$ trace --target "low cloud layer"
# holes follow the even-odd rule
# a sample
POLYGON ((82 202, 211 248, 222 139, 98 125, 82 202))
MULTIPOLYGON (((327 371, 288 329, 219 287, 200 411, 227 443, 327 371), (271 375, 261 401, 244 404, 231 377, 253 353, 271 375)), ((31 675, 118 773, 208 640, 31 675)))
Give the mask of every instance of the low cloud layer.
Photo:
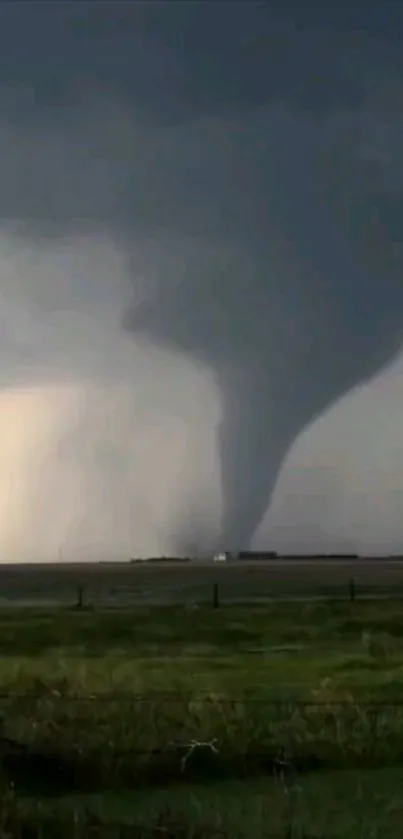
MULTIPOLYGON (((155 99, 131 95, 114 83, 107 90, 95 79, 73 84, 61 107, 36 105, 28 83, 3 89, 0 128, 0 422, 1 502, 0 551, 7 560, 100 558, 175 552, 208 552, 217 545, 241 547, 249 542, 296 550, 325 549, 400 550, 403 532, 398 502, 401 398, 399 355, 403 340, 402 250, 399 243, 402 214, 400 91, 393 56, 386 63, 380 46, 369 41, 347 60, 346 79, 354 78, 356 101, 346 100, 346 93, 319 108, 286 85, 266 102, 263 96, 236 101, 217 94, 214 104, 201 97, 182 109, 178 105, 183 66, 167 52, 164 64, 155 42, 143 37, 138 69, 155 68, 155 99), (376 85, 368 69, 375 61, 386 70, 376 85), (165 78, 169 95, 165 109, 157 99, 165 78), (268 506, 284 465, 270 511, 268 506)), ((318 49, 319 40, 309 35, 303 49, 318 49)), ((333 49, 335 67, 343 52, 343 42, 333 49)))

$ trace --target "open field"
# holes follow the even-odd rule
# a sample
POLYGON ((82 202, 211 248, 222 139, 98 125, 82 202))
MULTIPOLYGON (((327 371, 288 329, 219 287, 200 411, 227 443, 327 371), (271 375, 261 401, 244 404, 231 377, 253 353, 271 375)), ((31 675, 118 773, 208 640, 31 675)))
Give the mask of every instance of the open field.
POLYGON ((189 603, 206 604, 211 602, 214 583, 218 584, 221 601, 236 602, 253 602, 294 598, 308 599, 321 598, 344 598, 349 596, 349 582, 352 577, 356 580, 357 596, 403 597, 403 560, 380 559, 340 560, 278 559, 271 561, 236 561, 224 563, 204 562, 181 562, 92 564, 0 565, 0 608, 12 604, 40 605, 71 604, 76 601, 78 587, 83 586, 85 600, 99 606, 110 607, 151 604, 180 604, 189 603))
POLYGON ((222 837, 347 837, 400 839, 402 819, 401 786, 403 779, 403 608, 399 602, 355 602, 272 603, 262 607, 229 605, 222 609, 142 606, 133 610, 52 610, 16 609, 0 612, 0 708, 4 729, 0 738, 0 837, 18 837, 17 822, 25 821, 25 837, 155 837, 207 839, 222 837), (33 832, 42 823, 42 833, 33 832))

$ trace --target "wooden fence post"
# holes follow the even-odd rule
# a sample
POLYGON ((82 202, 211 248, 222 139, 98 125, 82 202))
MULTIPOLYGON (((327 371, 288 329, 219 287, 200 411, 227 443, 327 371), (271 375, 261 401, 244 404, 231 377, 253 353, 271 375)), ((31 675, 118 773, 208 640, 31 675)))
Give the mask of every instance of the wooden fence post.
POLYGON ((219 606, 219 588, 218 583, 214 583, 213 592, 213 608, 218 610, 219 606))
POLYGON ((349 592, 350 602, 354 602, 356 598, 356 589, 355 580, 354 578, 350 578, 349 583, 349 592))
POLYGON ((83 604, 84 598, 84 588, 81 584, 78 588, 77 595, 77 602, 76 606, 78 610, 79 609, 83 608, 84 602, 83 604))

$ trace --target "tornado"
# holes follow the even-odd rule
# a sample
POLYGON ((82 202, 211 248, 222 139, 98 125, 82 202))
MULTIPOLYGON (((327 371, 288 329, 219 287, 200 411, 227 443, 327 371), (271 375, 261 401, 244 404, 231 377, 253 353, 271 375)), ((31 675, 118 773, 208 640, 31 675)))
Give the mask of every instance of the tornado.
MULTIPOLYGON (((346 40, 328 37, 326 49, 320 33, 288 32, 287 48, 277 63, 271 48, 258 51, 263 63, 252 72, 250 54, 238 52, 235 64, 219 52, 219 68, 214 81, 222 94, 215 96, 214 107, 197 110, 190 129, 184 127, 178 154, 168 161, 159 229, 153 232, 159 244, 159 258, 152 264, 153 292, 124 316, 126 327, 134 334, 184 354, 213 373, 221 398, 221 421, 217 429, 217 451, 221 467, 222 515, 219 549, 248 549, 269 507, 284 460, 300 434, 337 400, 381 371, 398 353, 403 341, 403 256, 401 243, 403 180, 400 159, 402 129, 396 108, 385 109, 380 96, 367 95, 368 55, 384 69, 385 56, 362 44, 360 76, 346 40), (172 282, 171 258, 160 237, 176 225, 196 245, 175 256, 176 280, 172 282), (314 79, 327 78, 322 97, 314 79)), ((187 62, 187 81, 214 99, 215 86, 208 85, 207 70, 187 62)), ((211 58, 207 33, 197 55, 211 58)), ((170 131, 170 150, 175 146, 175 130, 170 131)), ((256 18, 249 27, 256 37, 258 29, 256 18)))
MULTIPOLYGON (((222 499, 221 531, 217 548, 232 550, 248 549, 268 509, 285 458, 301 432, 348 391, 374 376, 399 352, 403 339, 403 292, 400 271, 401 253, 390 259, 392 243, 385 238, 382 223, 370 224, 380 203, 366 196, 363 209, 359 194, 351 194, 351 219, 339 215, 326 196, 327 181, 321 181, 314 163, 315 142, 301 130, 296 144, 291 122, 279 131, 277 144, 269 125, 259 136, 267 151, 256 155, 258 168, 251 177, 255 187, 259 181, 259 202, 254 202, 254 229, 245 214, 242 244, 218 259, 213 253, 205 262, 184 253, 175 288, 167 281, 162 264, 152 294, 126 314, 125 325, 133 334, 142 335, 161 346, 179 351, 212 371, 221 396, 221 420, 217 429, 217 452, 220 460, 222 499), (363 249, 354 229, 360 226, 365 232, 363 249)), ((245 199, 240 190, 237 199, 240 205, 245 199)), ((399 209, 394 195, 394 214, 399 209)), ((228 228, 233 219, 228 210, 228 228)))
MULTIPOLYGON (((240 357, 238 340, 232 358, 229 344, 227 357, 219 352, 214 356, 214 336, 206 321, 204 354, 197 344, 192 352, 190 339, 184 348, 183 334, 176 335, 155 327, 152 315, 140 307, 132 318, 131 328, 138 334, 145 334, 155 343, 187 353, 194 360, 202 360, 214 373, 221 397, 221 418, 217 430, 217 451, 220 461, 222 500, 221 532, 216 549, 237 550, 249 548, 254 536, 268 509, 284 460, 297 438, 308 425, 351 389, 372 377, 397 353, 403 336, 402 317, 398 328, 393 328, 394 312, 382 310, 378 320, 361 309, 352 323, 347 327, 348 312, 344 323, 340 321, 340 314, 331 307, 314 309, 314 297, 311 310, 312 322, 304 326, 304 348, 286 346, 281 330, 281 322, 272 324, 274 339, 260 345, 256 360, 240 357), (315 316, 318 320, 315 334, 315 316)), ((160 319, 168 318, 167 326, 172 326, 166 306, 159 309, 160 319)), ((307 287, 307 295, 313 294, 312 288, 307 287)), ((235 319, 239 312, 228 312, 235 319)), ((269 288, 266 303, 270 306, 269 288)))

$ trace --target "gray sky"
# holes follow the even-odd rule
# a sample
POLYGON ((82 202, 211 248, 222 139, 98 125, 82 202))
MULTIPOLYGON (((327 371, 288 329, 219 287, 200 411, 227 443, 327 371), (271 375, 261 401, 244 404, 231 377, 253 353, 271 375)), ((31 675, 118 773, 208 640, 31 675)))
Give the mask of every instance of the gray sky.
POLYGON ((7 560, 110 557, 210 548, 221 539, 251 537, 254 544, 296 549, 400 550, 403 542, 402 378, 403 300, 401 237, 403 173, 401 157, 403 14, 396 3, 326 4, 326 13, 315 3, 248 4, 214 3, 93 3, 3 3, 0 7, 0 449, 1 553, 7 560))

